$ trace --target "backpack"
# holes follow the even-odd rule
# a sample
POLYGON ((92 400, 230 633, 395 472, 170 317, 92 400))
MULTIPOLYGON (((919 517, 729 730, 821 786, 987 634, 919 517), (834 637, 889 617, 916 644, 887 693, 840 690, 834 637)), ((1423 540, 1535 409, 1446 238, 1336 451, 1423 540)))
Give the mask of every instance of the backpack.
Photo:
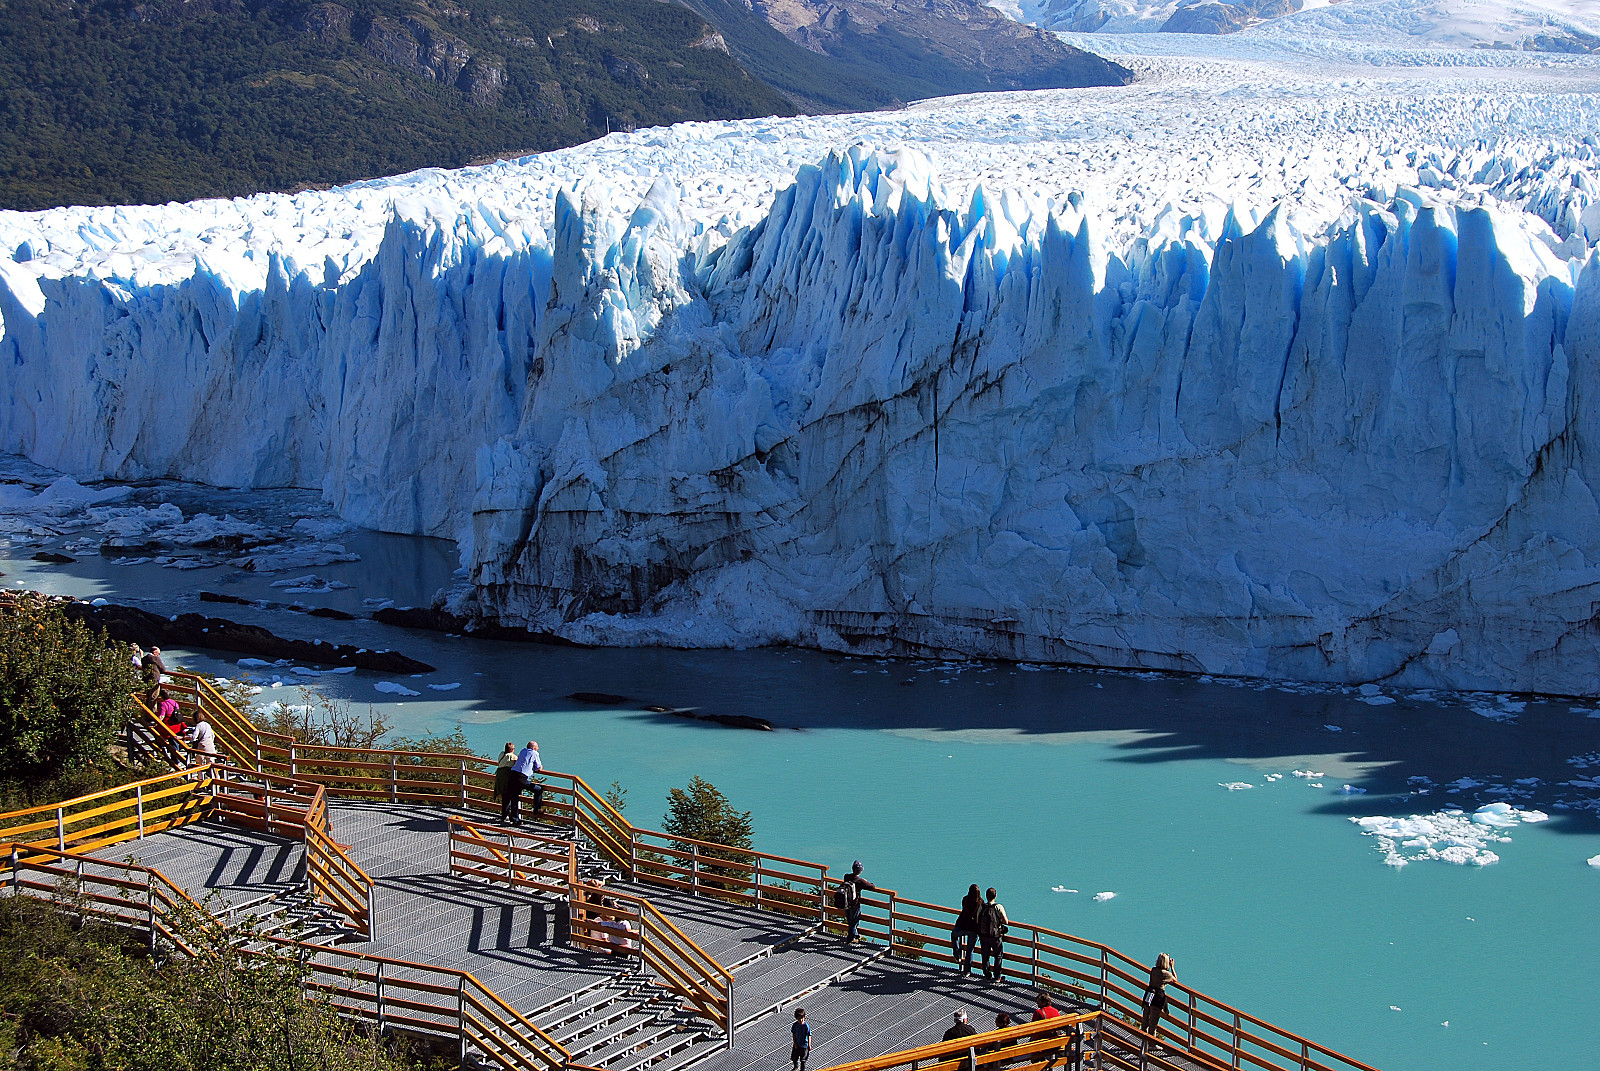
POLYGON ((986 903, 979 908, 977 924, 979 935, 986 937, 992 937, 1004 934, 1007 928, 1001 921, 1002 917, 997 903, 986 903))
POLYGON ((833 903, 836 910, 843 911, 847 910, 849 905, 849 898, 844 885, 842 884, 835 889, 833 897, 833 903))

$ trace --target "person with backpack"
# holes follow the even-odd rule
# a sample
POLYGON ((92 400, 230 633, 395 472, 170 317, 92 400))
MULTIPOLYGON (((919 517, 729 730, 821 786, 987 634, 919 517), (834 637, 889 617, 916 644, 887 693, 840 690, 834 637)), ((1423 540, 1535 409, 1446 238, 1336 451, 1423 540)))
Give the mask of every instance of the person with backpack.
POLYGON ((960 912, 951 933, 951 941, 957 967, 963 975, 970 974, 973 955, 978 939, 978 914, 983 902, 978 885, 972 884, 962 901, 960 912))
POLYGON ((986 890, 986 901, 978 910, 977 929, 981 947, 981 962, 984 978, 993 981, 1003 979, 1003 940, 1009 926, 1009 920, 1005 909, 997 900, 996 890, 991 887, 986 890), (992 971, 990 965, 991 955, 994 961, 992 971))
POLYGON ((851 874, 840 881, 835 893, 835 908, 844 912, 847 924, 847 943, 854 943, 861 940, 859 931, 862 906, 862 893, 866 890, 876 890, 876 886, 862 876, 863 864, 858 859, 852 863, 851 874))
POLYGON ((792 1041, 791 1055, 792 1071, 806 1071, 806 1065, 812 1048, 812 1034, 810 1026, 806 1021, 806 1011, 802 1008, 797 1008, 794 1013, 795 1021, 791 1027, 792 1041))

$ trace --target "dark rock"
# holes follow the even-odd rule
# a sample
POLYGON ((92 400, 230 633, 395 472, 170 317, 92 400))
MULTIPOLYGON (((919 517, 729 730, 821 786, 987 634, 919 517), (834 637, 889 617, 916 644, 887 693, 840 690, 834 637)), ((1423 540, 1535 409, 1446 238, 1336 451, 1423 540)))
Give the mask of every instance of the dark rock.
POLYGON ((1177 9, 1161 28, 1162 33, 1227 34, 1236 32, 1250 23, 1248 17, 1230 4, 1208 3, 1177 9))
POLYGON ((600 705, 613 706, 628 702, 628 697, 609 693, 584 691, 569 694, 566 698, 582 702, 600 705))
POLYGON ((642 87, 649 81, 649 71, 643 64, 631 59, 608 54, 604 58, 604 66, 614 80, 642 87))
POLYGON ((506 77, 503 67, 474 57, 464 68, 457 80, 456 85, 469 99, 474 106, 488 108, 498 104, 504 92, 506 77))
POLYGON ((336 620, 356 620, 355 615, 336 609, 328 607, 318 607, 305 610, 310 616, 336 620))
POLYGON ((311 5, 296 22, 296 29, 326 41, 348 40, 350 33, 354 12, 338 3, 323 2, 311 5))
POLYGON ((237 596, 206 591, 201 591, 198 596, 201 601, 206 602, 222 603, 253 606, 260 605, 257 601, 237 596))
POLYGON ((59 564, 64 564, 75 563, 77 559, 68 555, 52 552, 39 552, 32 555, 32 560, 37 562, 59 564))
POLYGON ((455 634, 480 638, 506 641, 580 647, 587 646, 553 634, 470 619, 437 609, 414 607, 390 607, 375 612, 371 618, 381 623, 402 627, 455 634))
POLYGON ((168 618, 137 608, 115 605, 97 607, 72 600, 63 600, 62 607, 68 617, 96 629, 103 629, 115 640, 140 644, 148 649, 153 646, 179 646, 242 654, 269 659, 290 659, 296 662, 342 666, 407 674, 433 672, 435 667, 392 651, 370 651, 348 646, 282 638, 261 627, 190 613, 168 618))
POLYGON ((672 716, 710 722, 730 727, 762 731, 774 731, 773 725, 767 720, 751 716, 703 713, 688 709, 679 708, 660 711, 672 716))

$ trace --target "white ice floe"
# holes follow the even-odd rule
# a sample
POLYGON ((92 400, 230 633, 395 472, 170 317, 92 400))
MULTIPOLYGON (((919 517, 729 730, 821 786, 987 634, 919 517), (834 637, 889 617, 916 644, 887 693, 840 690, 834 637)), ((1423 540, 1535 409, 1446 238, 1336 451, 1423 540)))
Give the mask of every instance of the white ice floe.
POLYGON ((296 578, 273 581, 271 587, 285 589, 285 593, 293 594, 312 593, 323 593, 348 589, 350 585, 341 581, 324 578, 313 573, 296 578))
POLYGON ((429 689, 442 692, 455 690, 461 687, 460 681, 441 684, 428 684, 429 689))
POLYGON ((1600 854, 1587 859, 1586 861, 1589 866, 1597 868, 1600 868, 1600 854))
POLYGON ((1115 898, 1117 893, 1109 891, 1103 891, 1095 894, 1093 899, 1098 902, 1104 902, 1115 898))
POLYGON ((1511 843, 1511 837, 1504 832, 1526 823, 1536 823, 1548 820, 1548 814, 1534 810, 1519 810, 1503 802, 1487 804, 1471 814, 1459 809, 1450 809, 1426 815, 1360 817, 1349 820, 1361 827, 1363 834, 1374 837, 1387 865, 1398 868, 1419 860, 1435 860, 1460 865, 1488 866, 1498 862, 1500 858, 1488 845, 1511 843))
POLYGON ((420 692, 390 681, 379 681, 374 684, 375 690, 387 694, 409 697, 419 696, 420 692))
POLYGON ((1368 790, 1364 788, 1347 784, 1345 784, 1337 791, 1342 794, 1353 795, 1366 794, 1368 790))
POLYGON ((1230 791, 1246 790, 1255 787, 1252 783, 1244 782, 1229 782, 1227 783, 1219 783, 1219 787, 1222 787, 1230 791))
POLYGON ((1065 887, 1064 885, 1057 885, 1052 887, 1051 891, 1058 893, 1076 894, 1078 890, 1065 887))

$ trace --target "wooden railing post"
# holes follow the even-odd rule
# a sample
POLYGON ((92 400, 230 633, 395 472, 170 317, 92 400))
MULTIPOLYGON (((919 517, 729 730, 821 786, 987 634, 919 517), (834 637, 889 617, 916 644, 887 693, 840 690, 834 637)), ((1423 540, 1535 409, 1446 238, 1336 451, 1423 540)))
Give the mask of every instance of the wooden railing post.
POLYGON ((699 896, 699 879, 700 869, 698 844, 691 844, 691 871, 690 876, 691 896, 699 896))
POLYGON ((18 894, 20 881, 19 870, 19 850, 16 844, 13 843, 10 854, 10 864, 11 878, 10 882, 14 895, 18 894))
POLYGON ((135 788, 136 798, 136 813, 138 833, 138 839, 143 839, 145 835, 144 810, 142 795, 142 784, 136 784, 135 788))
POLYGON ((761 910, 762 872, 762 858, 759 854, 754 856, 753 889, 756 908, 761 910))
POLYGON ((1041 939, 1038 929, 1035 927, 1031 929, 1031 977, 1033 985, 1037 987, 1039 983, 1039 946, 1041 939))
POLYGON ((1242 1041, 1241 1019, 1239 1014, 1236 1010, 1233 1015, 1233 1041, 1231 1066, 1235 1069, 1240 1068, 1242 1041))
POLYGON ((730 978, 725 981, 725 989, 726 1003, 725 1007, 726 1019, 725 1031, 726 1037, 726 1049, 731 1051, 734 1045, 735 1023, 734 1015, 733 980, 730 978))
POLYGON ((366 891, 367 909, 367 931, 366 935, 369 940, 376 940, 378 933, 375 900, 375 885, 369 884, 366 891))
POLYGON ((466 809, 468 796, 467 791, 467 784, 466 763, 465 759, 458 760, 459 774, 459 807, 464 810, 466 809))
POLYGON ((58 843, 58 850, 64 851, 66 846, 64 826, 64 809, 58 805, 56 812, 58 843))
POLYGON ((630 852, 629 863, 629 882, 637 882, 638 848, 638 829, 630 825, 630 835, 629 848, 630 852))
POLYGON ((273 831, 272 826, 270 789, 269 784, 263 777, 262 786, 262 792, 264 820, 266 830, 269 834, 273 831))
POLYGON ((398 802, 398 791, 397 760, 395 755, 391 752, 389 756, 389 785, 390 801, 392 804, 398 802))
POLYGON ((291 777, 297 776, 297 759, 296 744, 291 740, 289 747, 289 773, 291 777))

